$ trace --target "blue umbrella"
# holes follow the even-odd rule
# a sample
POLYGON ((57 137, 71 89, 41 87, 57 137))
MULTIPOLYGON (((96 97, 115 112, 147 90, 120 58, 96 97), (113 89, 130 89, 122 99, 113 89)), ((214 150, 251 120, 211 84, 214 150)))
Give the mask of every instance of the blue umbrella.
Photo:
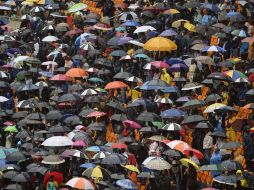
POLYGON ((99 146, 92 146, 88 147, 85 149, 86 151, 97 152, 101 151, 101 150, 99 146))
POLYGON ((159 79, 153 79, 153 80, 145 82, 140 88, 142 90, 161 90, 166 88, 170 86, 164 81, 159 79))
POLYGON ((138 188, 135 183, 134 184, 131 180, 127 179, 120 179, 122 180, 117 180, 116 184, 122 188, 128 190, 138 190, 138 188))
POLYGON ((118 41, 118 45, 123 45, 128 43, 129 41, 133 39, 134 38, 128 37, 121 37, 118 41))
POLYGON ((5 25, 9 23, 10 21, 8 17, 3 17, 1 18, 0 19, 0 25, 3 24, 1 25, 5 25))
POLYGON ((160 116, 163 118, 171 119, 174 118, 179 118, 184 117, 185 113, 182 111, 178 109, 174 108, 166 110, 162 112, 161 112, 160 116))
POLYGON ((169 86, 171 87, 167 87, 163 89, 162 88, 162 92, 167 93, 177 93, 178 92, 178 88, 175 86, 169 86))
POLYGON ((201 49, 201 51, 206 52, 225 52, 225 49, 218 46, 208 46, 206 47, 201 49))
POLYGON ((82 168, 95 168, 97 166, 95 164, 91 163, 85 163, 79 166, 82 168))
POLYGON ((107 45, 112 46, 118 46, 118 42, 120 39, 121 38, 116 36, 114 37, 113 37, 107 41, 107 45))
POLYGON ((246 20, 246 19, 243 15, 238 12, 231 12, 227 13, 226 17, 224 17, 230 19, 231 22, 241 22, 246 20))
POLYGON ((165 62, 171 65, 178 64, 185 64, 185 63, 182 59, 178 58, 169 58, 171 59, 167 59, 165 62))
POLYGON ((97 83, 101 83, 105 82, 101 79, 97 77, 92 77, 87 80, 93 82, 97 83))
POLYGON ((216 4, 206 3, 201 7, 207 9, 214 12, 219 12, 220 10, 220 9, 216 4))
POLYGON ((120 26, 133 26, 133 27, 137 26, 141 26, 138 22, 131 20, 125 22, 120 26))
POLYGON ((49 78, 53 76, 53 73, 45 71, 41 71, 38 73, 42 76, 49 78))
POLYGON ((170 36, 177 36, 178 35, 174 30, 170 29, 163 31, 159 36, 167 37, 170 36))

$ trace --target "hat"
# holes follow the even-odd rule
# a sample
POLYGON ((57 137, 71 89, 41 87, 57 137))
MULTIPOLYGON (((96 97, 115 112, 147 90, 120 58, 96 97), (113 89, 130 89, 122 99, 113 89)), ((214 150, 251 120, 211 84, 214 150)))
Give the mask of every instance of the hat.
POLYGON ((242 175, 242 171, 241 170, 237 170, 236 173, 237 174, 238 174, 242 175))

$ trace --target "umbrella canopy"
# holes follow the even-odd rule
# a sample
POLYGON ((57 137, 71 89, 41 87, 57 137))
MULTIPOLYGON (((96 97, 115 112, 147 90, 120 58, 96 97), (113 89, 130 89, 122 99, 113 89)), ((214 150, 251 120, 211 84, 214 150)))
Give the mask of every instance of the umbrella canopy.
POLYGON ((153 38, 147 41, 144 45, 144 49, 148 50, 149 51, 172 51, 177 49, 177 45, 172 41, 166 38, 162 37, 156 37, 154 38, 153 38))
POLYGON ((127 88, 128 87, 127 84, 124 83, 120 81, 112 81, 114 82, 109 82, 105 87, 106 90, 113 89, 123 88, 127 88))
POLYGON ((162 127, 162 130, 171 131, 178 131, 182 129, 180 125, 176 123, 168 123, 170 124, 166 124, 166 125, 162 127))
POLYGON ((87 8, 87 5, 83 3, 78 3, 74 5, 69 8, 69 12, 73 13, 76 12, 83 10, 87 8))
POLYGON ((95 188, 91 181, 87 180, 88 179, 77 177, 75 177, 73 178, 66 183, 66 185, 76 189, 87 190, 95 190, 95 188))
POLYGON ((101 163, 107 165, 122 164, 126 162, 126 158, 120 154, 113 153, 109 155, 103 159, 101 163))
POLYGON ((159 170, 157 171, 167 170, 171 168, 171 165, 166 161, 162 159, 155 158, 155 159, 150 160, 146 165, 145 163, 145 167, 146 167, 152 170, 159 170))
POLYGON ((70 138, 69 138, 65 136, 55 136, 51 137, 45 140, 42 144, 43 146, 52 147, 58 147, 71 146, 73 143, 70 138))
POLYGON ((121 180, 117 180, 116 183, 117 185, 124 189, 133 190, 138 190, 138 188, 136 184, 130 180, 128 179, 119 179, 121 180))
POLYGON ((75 78, 87 77, 88 75, 88 73, 84 70, 80 68, 72 68, 66 72, 66 76, 70 77, 75 78))

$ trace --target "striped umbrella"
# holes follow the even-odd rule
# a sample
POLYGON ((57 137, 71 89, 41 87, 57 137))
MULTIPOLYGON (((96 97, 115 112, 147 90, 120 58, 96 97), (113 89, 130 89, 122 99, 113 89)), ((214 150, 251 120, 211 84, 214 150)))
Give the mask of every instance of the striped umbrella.
POLYGON ((191 147, 185 142, 178 140, 174 140, 168 143, 165 144, 171 148, 171 149, 175 149, 180 151, 183 152, 186 150, 190 149, 191 147))
POLYGON ((73 178, 66 183, 66 185, 76 189, 89 190, 93 190, 95 189, 94 186, 91 181, 87 180, 88 179, 77 177, 75 177, 73 178))
POLYGON ((178 131, 182 129, 180 125, 176 123, 168 123, 170 124, 166 124, 162 129, 162 130, 171 131, 178 131))

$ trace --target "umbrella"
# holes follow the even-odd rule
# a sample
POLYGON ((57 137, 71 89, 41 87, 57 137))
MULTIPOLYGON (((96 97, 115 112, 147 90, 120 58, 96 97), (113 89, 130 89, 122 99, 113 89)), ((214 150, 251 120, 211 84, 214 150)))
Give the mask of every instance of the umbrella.
POLYGON ((12 171, 8 171, 4 173, 3 177, 7 179, 11 179, 20 173, 16 172, 18 171, 10 170, 12 171))
POLYGON ((111 116, 111 120, 119 121, 123 121, 127 120, 127 118, 126 114, 114 114, 111 116))
POLYGON ((70 138, 69 138, 65 136, 55 136, 51 137, 45 140, 42 144, 43 146, 52 147, 56 147, 71 146, 73 143, 70 138))
POLYGON ((123 112, 125 111, 125 108, 118 102, 112 101, 106 104, 107 106, 115 109, 123 112))
POLYGON ((48 36, 46 37, 45 37, 41 40, 44 42, 54 42, 60 40, 55 36, 48 36))
POLYGON ((240 147, 242 145, 238 142, 228 142, 224 144, 219 148, 222 149, 235 149, 240 147))
POLYGON ((165 69, 169 68, 169 66, 166 62, 160 61, 153 61, 155 62, 151 62, 149 63, 157 68, 167 68, 165 69))
POLYGON ((230 171, 235 170, 233 171, 239 170, 243 170, 242 166, 239 162, 232 160, 226 160, 222 162, 221 165, 223 167, 227 170, 230 171))
POLYGON ((220 12, 220 9, 216 4, 206 3, 203 5, 202 4, 202 8, 208 9, 209 10, 215 12, 215 13, 220 12))
POLYGON ((189 115, 191 116, 187 116, 186 119, 185 117, 181 124, 184 125, 188 124, 197 123, 202 121, 206 121, 206 120, 203 116, 199 115, 189 115))
POLYGON ((24 172, 21 173, 13 177, 11 180, 15 182, 25 182, 29 181, 31 177, 30 177, 28 173, 24 172))
POLYGON ((124 83, 120 81, 112 81, 114 82, 109 82, 105 87, 106 90, 113 89, 123 88, 127 88, 128 86, 124 83))
POLYGON ((68 127, 64 126, 55 126, 51 127, 48 131, 48 133, 59 133, 70 132, 71 131, 68 127))
POLYGON ((204 85, 201 85, 195 82, 191 82, 186 84, 185 84, 181 90, 186 91, 187 90, 191 90, 199 88, 200 88, 204 85))
POLYGON ((166 124, 166 125, 162 127, 162 130, 171 131, 178 131, 182 130, 181 126, 179 124, 175 123, 168 123, 170 124, 166 124))
POLYGON ((204 157, 204 155, 198 150, 192 148, 190 149, 184 150, 184 152, 183 153, 188 156, 190 156, 190 152, 194 155, 199 159, 203 159, 204 157))
POLYGON ((239 179, 237 178, 240 178, 235 175, 220 175, 222 176, 217 176, 213 178, 213 182, 214 180, 215 182, 229 185, 236 185, 236 184, 239 179))
POLYGON ((88 73, 84 70, 80 68, 72 68, 66 72, 66 76, 74 78, 76 77, 77 78, 87 77, 88 75, 88 73))
POLYGON ((220 164, 208 164, 210 165, 205 165, 201 166, 200 171, 225 171, 225 168, 220 164))
POLYGON ((124 51, 122 50, 114 50, 116 51, 112 51, 110 54, 110 56, 115 57, 122 57, 128 54, 124 51))
POLYGON ((110 178, 110 174, 109 171, 108 171, 105 169, 99 166, 94 167, 88 168, 82 173, 82 177, 83 176, 90 178, 102 178, 100 179, 104 178, 104 179, 108 177, 109 178, 110 178))
POLYGON ((107 165, 122 164, 126 162, 126 159, 123 155, 119 154, 113 153, 103 159, 101 163, 107 165))
POLYGON ((107 115, 105 112, 94 111, 92 112, 86 116, 87 118, 92 117, 101 117, 107 115))
POLYGON ((246 21, 246 19, 243 15, 238 12, 230 12, 228 13, 227 13, 226 17, 228 20, 229 18, 231 22, 241 22, 246 21))
POLYGON ((171 108, 171 109, 166 110, 162 112, 161 112, 160 116, 163 118, 168 119, 179 118, 184 117, 184 112, 180 110, 175 108, 171 108))
POLYGON ((145 167, 152 170, 156 170, 160 171, 165 170, 169 170, 171 167, 171 165, 166 161, 162 159, 155 158, 155 159, 150 160, 146 165, 145 163, 145 167))
POLYGON ((111 146, 112 149, 127 149, 127 145, 126 144, 121 142, 122 143, 112 143, 111 146))
POLYGON ((182 110, 192 109, 199 108, 205 106, 205 102, 203 100, 193 99, 195 100, 191 100, 183 104, 182 108, 184 109, 182 110))
POLYGON ((139 115, 136 119, 136 120, 141 121, 152 121, 150 122, 155 121, 159 121, 161 120, 160 116, 152 112, 145 112, 147 111, 143 112, 140 114, 139 115))
POLYGON ((23 153, 19 151, 14 151, 16 152, 13 152, 6 156, 6 161, 9 162, 18 162, 22 160, 25 160, 26 159, 23 153))
POLYGON ((216 94, 212 94, 208 95, 205 99, 205 101, 206 103, 215 102, 218 100, 221 100, 222 98, 220 95, 216 94))
POLYGON ((91 89, 85 89, 87 90, 83 91, 81 95, 84 96, 94 95, 98 94, 95 90, 91 89))
POLYGON ((112 78, 117 79, 126 79, 131 77, 133 75, 127 72, 120 72, 118 73, 112 78))
POLYGON ((194 25, 190 23, 186 22, 185 24, 184 22, 184 29, 185 27, 188 31, 192 32, 196 32, 195 25, 194 25))
POLYGON ((132 171, 139 173, 141 172, 139 170, 136 166, 132 165, 125 165, 124 167, 129 170, 132 171))
POLYGON ((143 33, 144 32, 156 30, 154 27, 150 26, 141 26, 137 28, 134 32, 135 33, 143 33))
POLYGON ((154 79, 149 81, 148 81, 143 84, 140 88, 142 90, 159 90, 164 89, 170 86, 164 81, 159 79, 154 79))
POLYGON ((54 171, 52 172, 46 173, 44 177, 44 180, 43 181, 45 185, 46 185, 51 177, 54 177, 54 181, 55 181, 59 184, 61 184, 62 183, 64 178, 63 174, 59 172, 54 171))
POLYGON ((235 70, 230 70, 223 73, 227 74, 226 75, 230 77, 235 81, 240 78, 247 79, 248 79, 248 77, 239 71, 235 70))
POLYGON ((27 113, 26 111, 21 111, 14 113, 12 116, 13 119, 18 119, 26 117, 27 113))
POLYGON ((69 8, 69 12, 72 13, 77 12, 83 10, 87 8, 87 5, 83 3, 79 3, 75 4, 69 8))
POLYGON ((227 138, 227 134, 225 132, 217 131, 216 131, 212 133, 211 132, 210 136, 215 137, 223 138, 227 138))
POLYGON ((178 150, 179 151, 183 153, 184 153, 185 150, 189 150, 190 148, 190 146, 186 143, 182 141, 178 140, 175 140, 171 141, 165 144, 168 146, 172 149, 178 150))
POLYGON ((17 126, 8 126, 3 130, 6 132, 14 132, 12 133, 18 132, 17 128, 15 127, 17 126))
POLYGON ((172 41, 166 38, 162 37, 154 37, 147 41, 144 45, 144 49, 148 50, 149 51, 170 51, 175 50, 177 49, 177 45, 172 41))
POLYGON ((224 73, 219 72, 216 72, 212 73, 206 77, 209 79, 219 80, 224 81, 233 82, 233 81, 229 76, 224 73))
POLYGON ((182 7, 183 8, 187 9, 190 8, 194 8, 199 7, 199 2, 194 1, 191 1, 184 3, 182 7))
POLYGON ((215 103, 210 105, 204 110, 204 113, 209 113, 213 112, 218 109, 220 109, 226 106, 225 104, 219 103, 215 103))
POLYGON ((127 20, 129 21, 125 21, 121 26, 125 26, 134 27, 139 26, 141 25, 137 22, 133 20, 127 20))
POLYGON ((72 81, 71 77, 67 76, 64 74, 56 74, 58 75, 55 75, 49 79, 52 81, 72 81))
POLYGON ((16 90, 19 92, 23 92, 28 91, 39 90, 39 87, 33 84, 24 84, 26 85, 21 86, 16 90))
POLYGON ((182 157, 182 153, 180 151, 173 149, 169 149, 165 151, 161 154, 168 156, 169 157, 182 157))
POLYGON ((137 129, 141 128, 141 125, 138 123, 134 121, 129 120, 125 120, 122 122, 123 124, 124 125, 131 128, 137 129))
POLYGON ((167 104, 173 104, 173 102, 168 98, 157 98, 159 99, 155 100, 156 103, 167 104))
POLYGON ((64 158, 63 160, 59 155, 51 155, 44 157, 41 163, 48 165, 56 165, 61 164, 65 162, 64 158))
POLYGON ((210 123, 204 122, 200 122, 196 125, 195 129, 208 129, 212 127, 210 123))
POLYGON ((95 190, 95 188, 91 181, 87 180, 88 179, 77 177, 75 177, 73 178, 66 183, 66 185, 76 189, 89 190, 95 190))
POLYGON ((197 170, 195 171, 199 171, 199 167, 195 162, 190 160, 191 159, 183 158, 181 159, 180 160, 180 161, 184 166, 189 167, 189 165, 191 165, 197 170))
POLYGON ((69 93, 67 94, 65 94, 59 97, 58 102, 61 102, 59 103, 63 102, 67 102, 76 101, 80 100, 80 98, 77 94, 73 94, 69 93))
POLYGON ((51 110, 53 111, 49 111, 46 115, 45 117, 46 119, 47 120, 61 120, 63 117, 62 113, 58 110, 51 110))
POLYGON ((173 36, 177 36, 177 31, 176 33, 173 29, 169 29, 164 31, 158 36, 166 37, 173 36))
POLYGON ((206 52, 225 52, 226 50, 218 46, 208 46, 202 49, 201 50, 201 51, 206 52))
POLYGON ((138 188, 136 184, 129 179, 119 179, 121 180, 117 180, 116 183, 117 185, 124 189, 133 190, 138 190, 138 188))
POLYGON ((6 186, 5 189, 8 190, 23 190, 22 186, 19 184, 10 184, 6 186))

